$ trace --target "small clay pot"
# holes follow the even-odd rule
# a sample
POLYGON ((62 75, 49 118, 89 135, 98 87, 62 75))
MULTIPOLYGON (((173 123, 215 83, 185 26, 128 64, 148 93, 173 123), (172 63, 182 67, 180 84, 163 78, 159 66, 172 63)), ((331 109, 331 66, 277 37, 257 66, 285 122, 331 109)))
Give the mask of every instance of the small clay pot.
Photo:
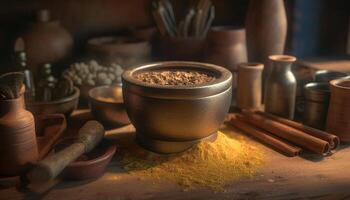
POLYGON ((208 47, 206 55, 208 62, 222 66, 228 69, 232 72, 237 71, 237 64, 240 63, 247 62, 247 52, 246 45, 245 28, 238 28, 227 26, 220 26, 218 27, 214 27, 209 31, 208 40, 208 47))
POLYGON ((243 63, 238 65, 238 76, 237 99, 237 106, 241 109, 258 109, 261 107, 262 93, 262 73, 264 65, 260 63, 243 63))
POLYGON ((23 96, 16 99, 6 100, 0 101, 0 171, 0 176, 13 176, 18 175, 23 172, 28 168, 30 164, 36 162, 39 157, 36 138, 35 126, 34 117, 29 111, 25 110, 24 104, 24 100, 23 96))
POLYGON ((185 38, 165 37, 161 37, 159 42, 159 55, 161 60, 167 60, 194 61, 202 61, 204 56, 206 46, 206 42, 205 39, 189 38, 185 38))
POLYGON ((343 79, 338 79, 330 81, 331 95, 327 119, 327 124, 326 128, 327 132, 329 132, 339 136, 341 142, 350 142, 350 78, 345 78, 343 79))

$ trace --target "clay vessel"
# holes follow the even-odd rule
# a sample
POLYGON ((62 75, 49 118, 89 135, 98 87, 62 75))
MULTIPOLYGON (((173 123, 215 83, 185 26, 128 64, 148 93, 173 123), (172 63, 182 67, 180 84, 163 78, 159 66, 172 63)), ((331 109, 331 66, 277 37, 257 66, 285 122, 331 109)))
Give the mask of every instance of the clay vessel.
POLYGON ((340 138, 341 142, 350 142, 350 78, 344 78, 342 79, 338 79, 330 81, 331 95, 327 119, 326 131, 336 135, 340 138))
POLYGON ((287 29, 287 24, 286 13, 284 4, 284 0, 251 0, 250 3, 246 20, 246 29, 248 53, 248 58, 249 62, 262 62, 265 64, 264 71, 264 77, 266 78, 268 74, 271 70, 268 61, 268 56, 270 55, 283 54, 285 44, 287 29))
POLYGON ((66 29, 62 27, 58 21, 51 21, 50 16, 50 12, 47 10, 39 10, 36 14, 36 21, 30 25, 25 31, 22 36, 24 40, 25 46, 25 50, 27 54, 27 63, 29 67, 32 71, 34 75, 34 77, 38 76, 40 66, 46 63, 55 63, 63 60, 71 54, 73 46, 73 39, 70 33, 66 29))
POLYGON ((171 60, 176 61, 174 60, 187 61, 202 61, 204 56, 206 46, 206 42, 204 39, 188 38, 183 38, 165 37, 161 37, 159 43, 159 52, 158 52, 160 60, 171 60))
MULTIPOLYGON (((208 45, 206 54, 207 62, 219 65, 224 67, 230 70, 233 75, 233 100, 235 100, 237 76, 237 64, 240 63, 247 62, 247 52, 246 45, 245 28, 238 28, 227 26, 220 26, 218 27, 214 27, 209 31, 208 38, 208 45)), ((234 104, 234 101, 231 102, 234 104)))
POLYGON ((262 78, 263 64, 259 63, 243 63, 238 65, 238 69, 237 100, 237 106, 241 109, 258 109, 261 107, 262 93, 262 78))
POLYGON ((32 162, 36 162, 38 158, 38 151, 36 138, 34 117, 29 111, 25 110, 24 105, 24 100, 23 96, 16 99, 6 100, 0 101, 0 172, 0 176, 11 176, 18 175, 25 170, 32 162))
POLYGON ((222 26, 220 27, 213 27, 210 31, 208 35, 207 61, 211 63, 223 66, 233 72, 237 70, 237 64, 240 63, 247 62, 247 52, 246 45, 245 28, 236 28, 228 26, 222 26))
POLYGON ((294 118, 295 105, 296 91, 297 84, 296 83, 296 79, 293 74, 291 70, 292 63, 295 62, 296 58, 292 56, 282 55, 273 55, 269 57, 273 65, 272 71, 267 78, 266 82, 265 93, 265 111, 285 118, 292 119, 294 118))

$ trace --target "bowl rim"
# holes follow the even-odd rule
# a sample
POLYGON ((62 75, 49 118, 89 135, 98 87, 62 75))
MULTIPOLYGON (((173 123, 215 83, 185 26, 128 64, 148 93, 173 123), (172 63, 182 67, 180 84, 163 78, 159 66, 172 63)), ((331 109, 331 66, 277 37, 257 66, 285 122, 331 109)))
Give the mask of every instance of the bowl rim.
POLYGON ((192 90, 209 88, 220 85, 228 81, 232 80, 232 76, 231 72, 223 67, 213 64, 205 63, 201 62, 183 61, 166 61, 162 62, 158 62, 140 65, 135 67, 132 69, 124 71, 122 75, 123 80, 138 86, 149 88, 159 89, 180 90, 192 90), (159 85, 146 83, 142 81, 138 80, 133 77, 133 74, 139 71, 147 69, 151 69, 155 67, 164 68, 164 69, 168 68, 185 67, 202 69, 217 72, 220 74, 220 77, 215 79, 214 81, 203 84, 191 86, 187 86, 165 85, 159 85))
MULTIPOLYGON (((114 155, 117 150, 117 148, 115 144, 111 144, 107 142, 106 143, 106 148, 105 146, 104 151, 101 155, 96 158, 90 160, 82 161, 77 161, 73 162, 67 166, 67 168, 78 167, 84 167, 89 166, 95 164, 99 164, 105 161, 114 156, 114 155)), ((103 142, 102 140, 101 143, 103 142)))
POLYGON ((348 77, 338 78, 340 79, 335 79, 331 81, 330 80, 330 84, 333 88, 337 88, 343 90, 350 90, 350 86, 343 86, 339 84, 342 84, 344 82, 350 83, 350 76, 346 76, 348 77))
POLYGON ((106 88, 120 88, 122 92, 122 86, 118 85, 104 85, 102 86, 98 86, 91 88, 88 92, 88 97, 91 103, 91 101, 92 101, 105 104, 109 104, 113 105, 124 104, 124 102, 113 102, 103 101, 99 100, 91 95, 91 93, 95 90, 106 88))
POLYGON ((44 102, 46 101, 26 101, 26 106, 27 104, 32 105, 50 105, 60 103, 65 103, 73 100, 77 98, 79 98, 80 94, 80 92, 79 88, 78 88, 74 86, 73 91, 74 91, 72 95, 56 100, 52 101, 44 102))

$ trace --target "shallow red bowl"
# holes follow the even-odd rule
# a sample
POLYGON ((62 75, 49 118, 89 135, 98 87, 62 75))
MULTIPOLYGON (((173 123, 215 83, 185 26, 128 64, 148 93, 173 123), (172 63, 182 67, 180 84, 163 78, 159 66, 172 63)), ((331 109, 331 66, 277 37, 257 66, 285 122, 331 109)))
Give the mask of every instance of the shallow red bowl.
POLYGON ((78 160, 72 163, 65 168, 64 173, 64 179, 69 180, 81 180, 92 179, 96 178, 100 176, 104 173, 107 166, 110 162, 112 158, 116 151, 116 145, 109 144, 105 141, 104 141, 92 151, 78 158, 78 160))

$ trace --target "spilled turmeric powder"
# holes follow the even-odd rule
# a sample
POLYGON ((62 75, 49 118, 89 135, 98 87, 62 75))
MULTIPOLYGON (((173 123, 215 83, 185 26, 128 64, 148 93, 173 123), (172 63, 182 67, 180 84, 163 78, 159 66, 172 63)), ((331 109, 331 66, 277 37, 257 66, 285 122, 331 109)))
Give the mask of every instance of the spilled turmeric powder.
POLYGON ((243 137, 237 138, 233 138, 218 131, 218 137, 214 142, 202 141, 185 152, 174 155, 160 155, 144 150, 136 145, 132 146, 125 152, 121 161, 122 166, 126 171, 139 177, 139 179, 151 178, 156 179, 166 179, 177 183, 183 186, 185 190, 193 189, 197 187, 206 187, 216 191, 224 191, 224 186, 233 181, 239 178, 252 176, 263 162, 263 153, 256 147, 249 145, 243 137))

